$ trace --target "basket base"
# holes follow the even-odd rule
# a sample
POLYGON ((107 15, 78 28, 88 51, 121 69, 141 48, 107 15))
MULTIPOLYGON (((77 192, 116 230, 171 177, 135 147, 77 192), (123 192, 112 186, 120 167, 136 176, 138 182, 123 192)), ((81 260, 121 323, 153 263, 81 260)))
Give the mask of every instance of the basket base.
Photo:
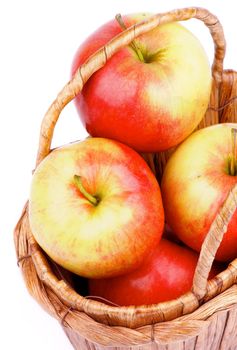
POLYGON ((236 305, 226 310, 220 311, 211 316, 207 321, 207 326, 203 328, 201 332, 197 335, 178 342, 171 341, 170 343, 162 344, 154 340, 149 343, 138 346, 123 346, 122 344, 115 347, 105 346, 92 342, 86 339, 70 328, 63 326, 64 331, 69 339, 72 345, 75 350, 127 350, 200 350, 237 350, 237 334, 236 330, 237 318, 237 308, 236 305))

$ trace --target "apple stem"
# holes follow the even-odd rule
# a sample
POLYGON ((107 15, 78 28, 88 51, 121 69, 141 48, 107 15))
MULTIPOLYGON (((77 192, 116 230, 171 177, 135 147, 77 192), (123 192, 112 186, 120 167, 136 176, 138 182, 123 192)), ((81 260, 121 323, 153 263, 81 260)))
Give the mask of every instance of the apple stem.
POLYGON ((236 138, 237 130, 236 128, 232 128, 231 130, 232 142, 232 154, 230 158, 230 162, 229 167, 230 175, 235 176, 236 174, 236 138))
MULTIPOLYGON (((135 40, 133 40, 130 44, 131 48, 135 51, 138 57, 141 62, 145 62, 145 60, 143 55, 135 40)), ((117 14, 115 17, 115 18, 119 24, 122 29, 124 30, 128 29, 127 28, 122 18, 121 14, 117 14)))
POLYGON ((74 175, 74 180, 76 184, 77 185, 79 190, 83 196, 87 199, 88 199, 89 202, 95 206, 98 204, 98 199, 86 191, 82 183, 82 179, 81 176, 78 175, 74 175))

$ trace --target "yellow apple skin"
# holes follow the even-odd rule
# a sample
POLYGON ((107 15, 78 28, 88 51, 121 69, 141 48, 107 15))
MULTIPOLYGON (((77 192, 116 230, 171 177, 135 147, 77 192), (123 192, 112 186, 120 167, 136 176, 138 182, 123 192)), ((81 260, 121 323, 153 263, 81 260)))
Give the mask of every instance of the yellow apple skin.
POLYGON ((115 276, 135 269, 158 243, 162 234, 164 223, 164 214, 159 185, 151 171, 143 159, 133 150, 126 146, 114 141, 100 138, 91 138, 84 141, 71 144, 52 151, 41 163, 35 171, 32 182, 29 205, 29 212, 30 224, 34 237, 42 248, 52 259, 65 268, 81 276, 97 278, 115 276), (100 200, 95 207, 80 191, 74 179, 74 175, 80 175, 86 191, 100 200))
MULTIPOLYGON (((232 176, 228 174, 228 158, 232 153, 232 144, 231 129, 237 127, 237 124, 219 124, 198 131, 194 133, 182 143, 172 155, 168 162, 163 175, 161 187, 166 219, 167 222, 178 237, 187 245, 197 251, 200 251, 202 243, 213 221, 232 188, 237 182, 237 176, 232 176)), ((234 259, 237 255, 237 213, 235 212, 220 247, 217 252, 216 259, 223 261, 234 259)))
MULTIPOLYGON (((136 39, 136 43, 143 55, 145 63, 141 61, 135 51, 129 46, 122 48, 107 61, 105 66, 98 71, 88 80, 79 96, 75 98, 77 108, 82 122, 89 134, 93 136, 106 137, 122 142, 139 151, 146 152, 155 152, 167 149, 180 143, 194 130, 204 116, 209 103, 211 88, 211 71, 207 56, 198 39, 188 30, 177 22, 161 25, 136 39)), ((73 74, 82 63, 93 53, 122 31, 116 20, 112 20, 101 27, 89 37, 79 48, 75 56, 72 69, 73 74)), ((127 27, 148 18, 150 14, 135 14, 122 17, 127 27)))

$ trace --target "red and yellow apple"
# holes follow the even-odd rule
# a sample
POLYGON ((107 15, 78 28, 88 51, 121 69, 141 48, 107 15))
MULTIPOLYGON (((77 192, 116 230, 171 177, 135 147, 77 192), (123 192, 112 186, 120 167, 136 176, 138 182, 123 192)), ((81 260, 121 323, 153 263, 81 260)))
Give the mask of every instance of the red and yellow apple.
MULTIPOLYGON (((205 237, 209 230, 212 223, 232 188, 237 182, 237 174, 236 147, 232 135, 232 130, 237 127, 237 124, 220 124, 203 129, 194 133, 181 144, 172 155, 167 164, 163 175, 161 187, 166 219, 171 228, 185 244, 199 252, 205 237)), ((223 261, 227 261, 237 257, 237 210, 233 216, 229 224, 223 240, 217 252, 216 259, 223 261)))
MULTIPOLYGON (((194 274, 198 259, 198 254, 190 249, 178 245, 163 238, 152 253, 148 256, 140 267, 131 273, 113 278, 96 280, 94 279, 89 280, 89 292, 91 296, 103 297, 109 301, 120 306, 137 305, 147 305, 170 300, 177 298, 191 289, 194 274)), ((210 277, 214 277, 220 270, 220 266, 214 266, 211 271, 210 277)))
POLYGON ((101 138, 89 138, 82 142, 75 143, 53 150, 38 166, 33 176, 29 204, 29 216, 31 229, 36 240, 46 253, 57 263, 67 269, 81 276, 94 278, 115 276, 128 272, 138 267, 144 259, 156 246, 160 240, 164 224, 164 214, 159 185, 150 169, 141 156, 127 146, 114 141, 101 138))
MULTIPOLYGON (((178 23, 163 24, 145 34, 140 36, 130 45, 123 48, 107 61, 106 65, 94 74, 85 85, 81 93, 76 98, 76 105, 82 122, 91 136, 106 137, 120 141, 139 151, 146 152, 154 152, 167 149, 180 143, 192 132, 202 119, 208 106, 211 88, 211 73, 207 57, 200 43, 192 33, 178 23)), ((122 31, 123 23, 127 27, 147 18, 148 14, 125 15, 120 24, 115 20, 108 22, 91 35, 79 48, 75 56, 72 69, 72 75, 81 64, 85 62, 88 57, 105 44, 117 34, 122 31)))

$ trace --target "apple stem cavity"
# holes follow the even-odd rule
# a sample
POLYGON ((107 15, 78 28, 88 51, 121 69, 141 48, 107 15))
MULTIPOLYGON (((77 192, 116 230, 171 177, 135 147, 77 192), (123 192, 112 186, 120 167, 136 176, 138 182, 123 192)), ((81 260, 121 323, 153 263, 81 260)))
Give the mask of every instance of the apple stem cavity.
POLYGON ((98 199, 86 191, 82 183, 82 179, 81 176, 77 175, 74 175, 74 180, 78 188, 81 193, 92 205, 96 206, 98 203, 99 202, 98 199))
MULTIPOLYGON (((141 62, 145 62, 145 59, 143 54, 142 53, 142 52, 138 46, 135 40, 133 40, 130 44, 129 46, 134 50, 138 57, 141 62)), ((128 29, 127 28, 122 18, 121 14, 117 14, 115 17, 115 18, 119 24, 122 29, 124 30, 128 29)))
POLYGON ((236 154, 236 140, 237 130, 236 128, 232 128, 231 130, 232 142, 232 153, 229 159, 229 174, 232 176, 236 176, 237 174, 236 154))

